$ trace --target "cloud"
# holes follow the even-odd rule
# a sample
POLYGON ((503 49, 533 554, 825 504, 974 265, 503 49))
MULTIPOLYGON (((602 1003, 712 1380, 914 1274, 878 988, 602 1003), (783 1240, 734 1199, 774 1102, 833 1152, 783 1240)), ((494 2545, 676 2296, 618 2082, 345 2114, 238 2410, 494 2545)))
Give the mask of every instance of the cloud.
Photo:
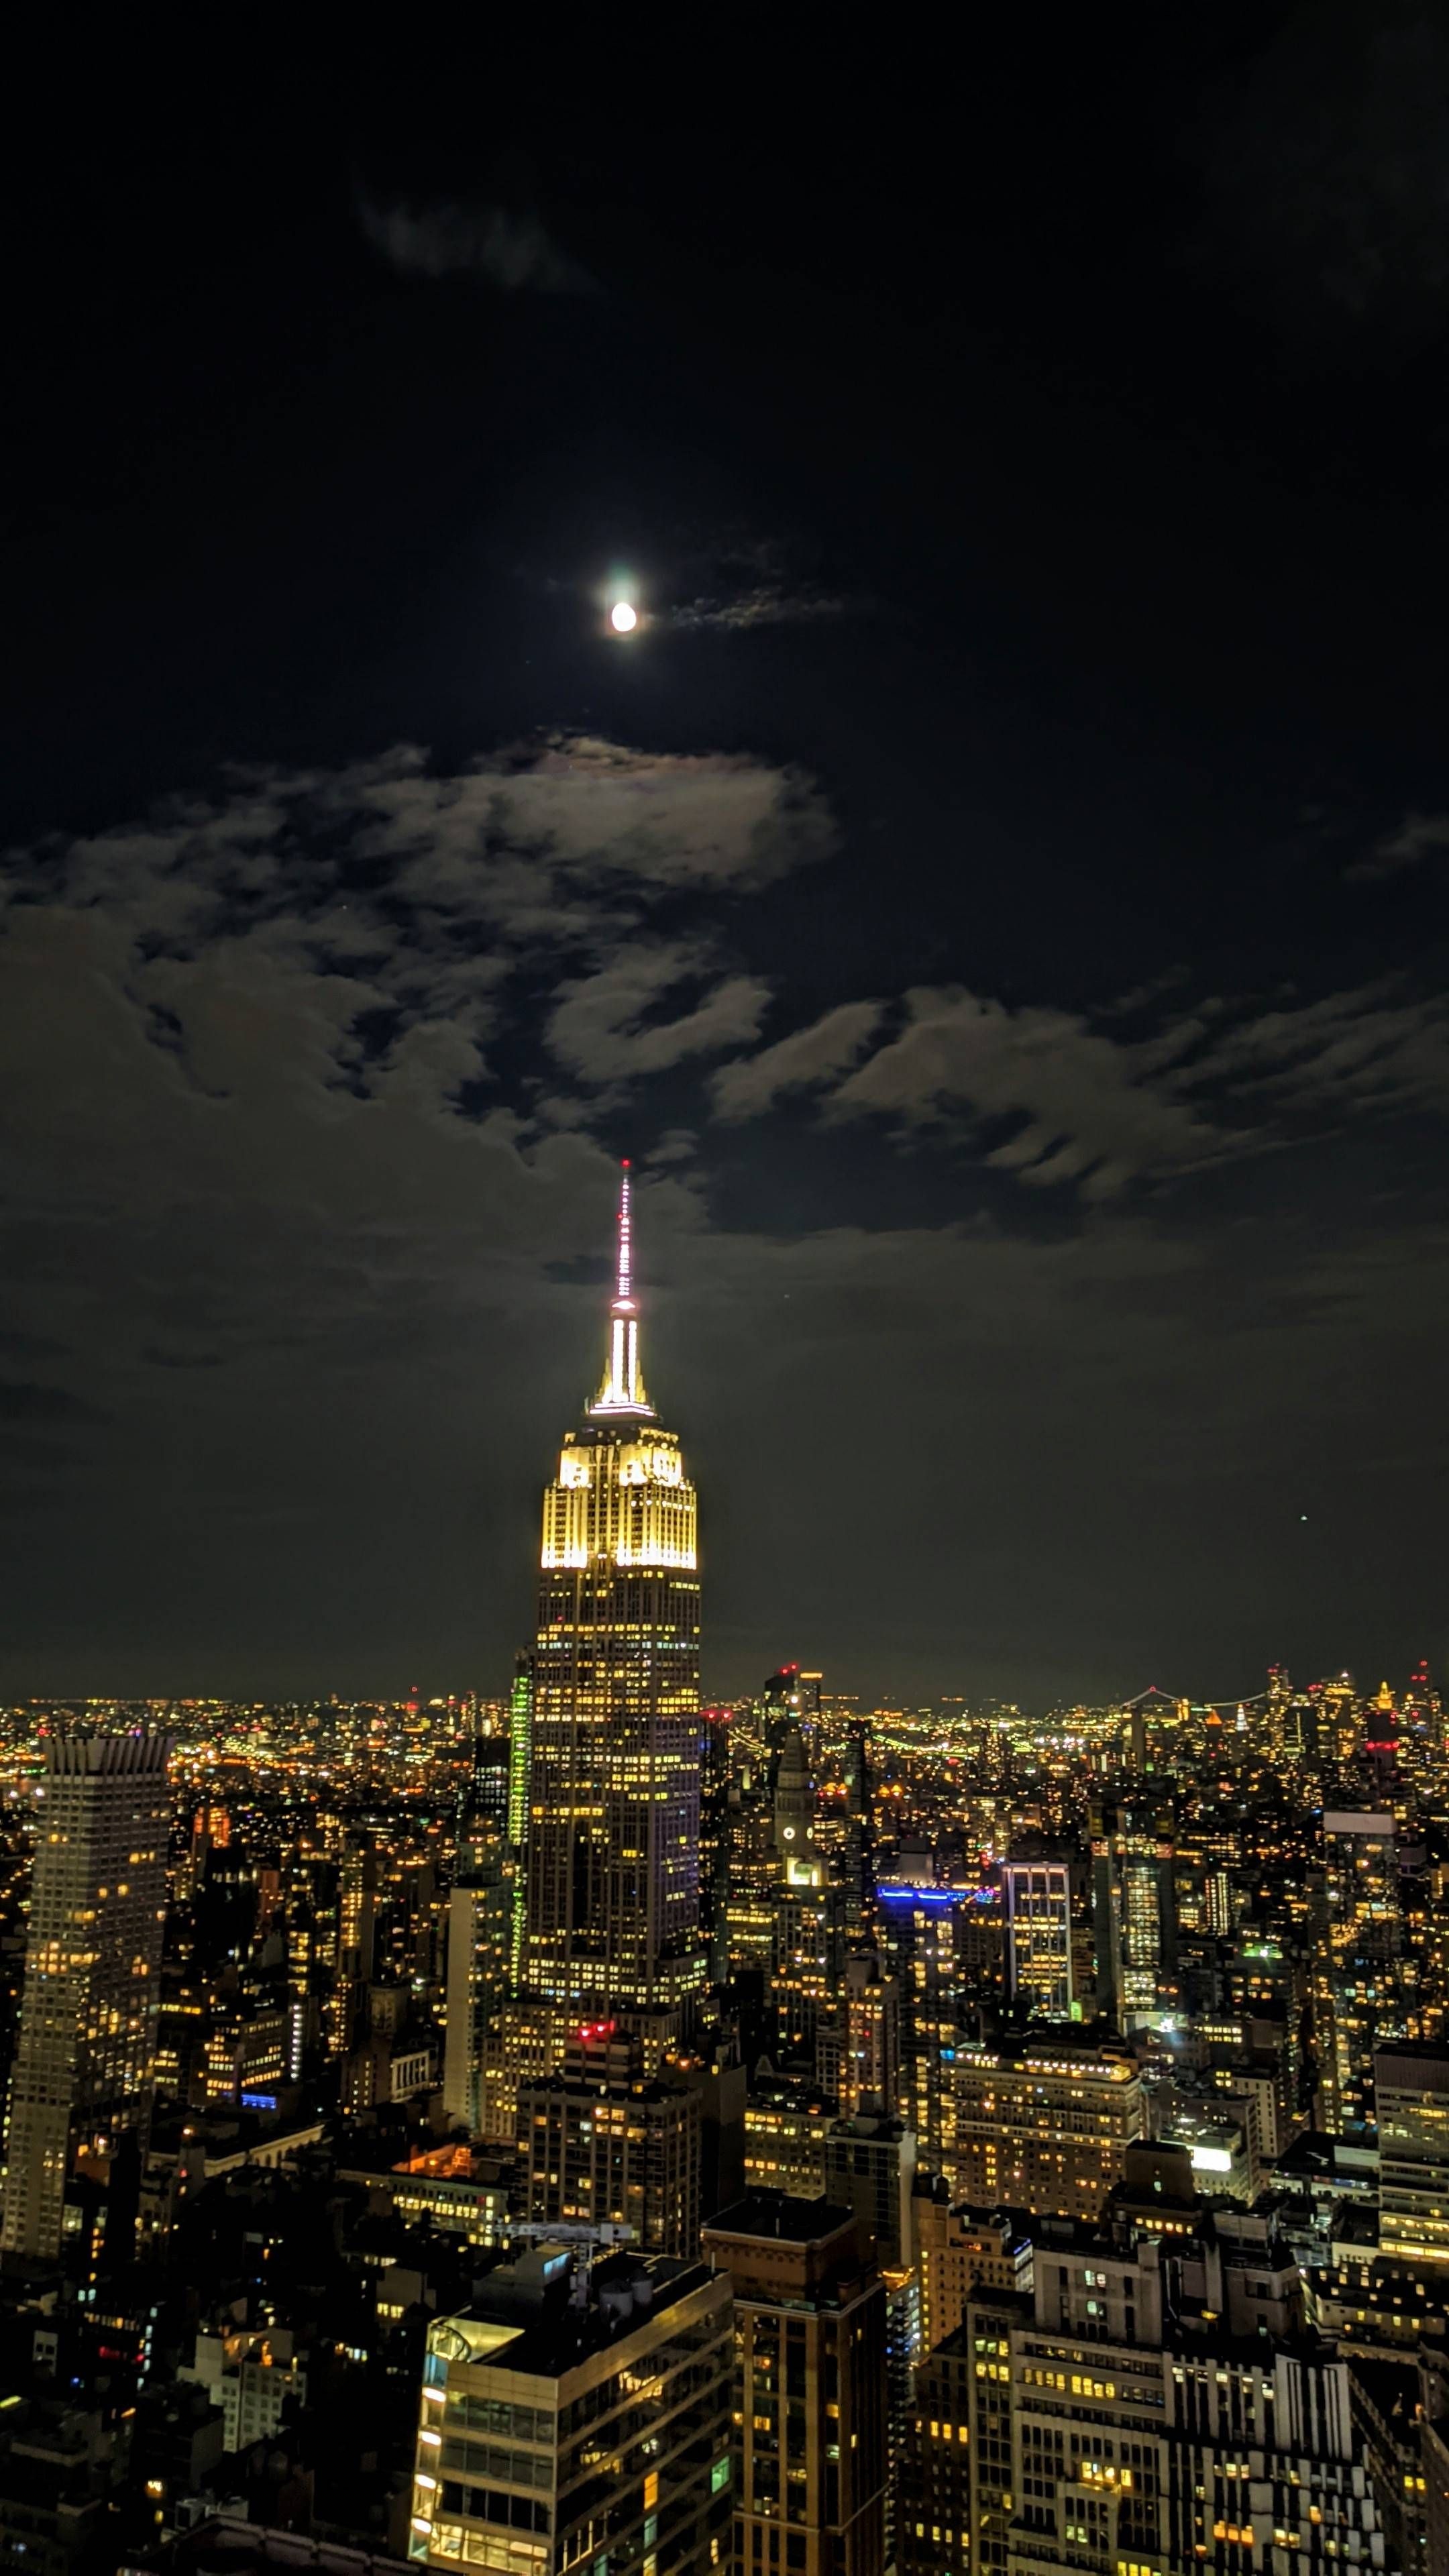
POLYGON ((359 194, 356 214, 365 237, 400 275, 431 278, 471 274, 504 291, 581 295, 598 291, 587 272, 557 246, 536 215, 515 213, 498 206, 471 207, 447 201, 415 206, 399 200, 387 206, 359 194))
POLYGON ((721 1067, 710 1086, 717 1115, 728 1122, 759 1115, 787 1091, 813 1086, 846 1069, 860 1055, 881 1020, 882 1004, 870 1001, 840 1005, 812 1024, 754 1055, 721 1067))
POLYGON ((989 1151, 986 1160, 1036 1188, 1076 1183, 1095 1196, 1111 1195, 1136 1174, 1186 1167, 1210 1149, 1213 1134, 1194 1111, 1147 1081, 1131 1049, 1092 1029, 1078 1016, 1042 1006, 1019 1010, 957 988, 919 988, 906 995, 906 1025, 840 1085, 828 1104, 834 1118, 884 1112, 915 1125, 964 1111, 975 1122, 1018 1120, 1016 1132, 989 1151))
POLYGON ((259 1030, 275 1026, 271 1080, 299 1084, 316 1115, 331 1093, 375 1100, 403 1087, 441 1116, 481 1107, 499 1037, 528 1032, 539 986, 552 997, 559 1061, 592 1066, 591 1082, 663 1070, 688 1055, 745 1044, 756 1035, 764 988, 747 978, 721 978, 671 1032, 643 1021, 657 977, 711 981, 709 940, 694 937, 687 961, 647 925, 684 895, 742 894, 824 856, 834 844, 834 822, 810 779, 741 755, 645 753, 592 737, 561 737, 440 773, 412 746, 336 770, 239 772, 215 799, 171 800, 142 822, 7 853, 0 888, 13 936, 44 939, 43 923, 93 924, 115 1042, 170 1054, 178 1080, 223 1099, 253 1060, 259 1030))
POLYGON ((599 971, 563 986, 547 1025, 548 1044, 557 1058, 589 1083, 609 1083, 670 1068, 688 1057, 717 1052, 755 1036, 770 996, 768 985, 756 977, 737 975, 724 979, 683 1015, 663 1022, 652 1016, 670 993, 699 976, 701 961, 699 950, 680 946, 626 951, 599 971))
POLYGON ((1411 811, 1400 826, 1376 842, 1366 856, 1350 865, 1343 871, 1346 882, 1376 882, 1415 868, 1449 848, 1449 815, 1426 815, 1411 811))
POLYGON ((1220 1119, 1246 1121, 1265 1115, 1299 1124, 1402 1111, 1449 1115, 1449 995, 1418 993, 1402 979, 1386 978, 1376 983, 1307 1001, 1289 999, 1272 1008, 1240 1006, 1236 1016, 1217 1015, 1202 1049, 1178 1066, 1172 1078, 1178 1093, 1217 1094, 1220 1119))
POLYGON ((848 614, 853 604, 842 596, 805 588, 791 590, 775 584, 759 584, 730 598, 702 596, 668 611, 668 623, 683 631, 714 629, 747 631, 760 628, 838 619, 848 614))
POLYGON ((1301 1134, 1366 1116, 1416 1112, 1449 1116, 1449 999, 1387 978, 1381 983, 1309 1000, 1207 1000, 1130 1042, 1110 1033, 1122 1013, 1109 1004, 1096 1020, 1042 1005, 1018 1010, 959 989, 919 989, 907 995, 905 1025, 840 1084, 826 1103, 830 1118, 888 1114, 909 1127, 963 1121, 980 1135, 986 1164, 1040 1190, 1070 1185, 1089 1198, 1107 1198, 1129 1185, 1275 1149, 1301 1134))
POLYGON ((33 1381, 0 1380, 0 1421, 27 1426, 60 1422, 91 1421, 98 1419, 95 1408, 63 1388, 33 1381))

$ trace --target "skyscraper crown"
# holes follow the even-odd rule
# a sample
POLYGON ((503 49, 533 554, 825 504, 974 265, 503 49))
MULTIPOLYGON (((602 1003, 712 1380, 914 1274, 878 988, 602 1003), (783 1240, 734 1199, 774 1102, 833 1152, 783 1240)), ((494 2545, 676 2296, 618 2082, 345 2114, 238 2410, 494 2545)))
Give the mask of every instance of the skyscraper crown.
POLYGON ((622 1162, 618 1216, 616 1291, 611 1302, 605 1368, 599 1390, 587 1409, 591 1417, 628 1415, 645 1418, 653 1416, 642 1378, 639 1354, 639 1313, 632 1289, 633 1274, 630 1165, 627 1159, 622 1162))

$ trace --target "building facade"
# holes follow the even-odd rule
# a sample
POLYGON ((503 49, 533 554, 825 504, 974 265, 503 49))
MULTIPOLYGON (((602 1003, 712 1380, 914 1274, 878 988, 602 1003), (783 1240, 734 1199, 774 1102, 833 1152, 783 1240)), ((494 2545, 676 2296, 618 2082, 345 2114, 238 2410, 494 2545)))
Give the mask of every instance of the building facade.
POLYGON ((704 2257, 734 2284, 736 2353, 736 2496, 733 2563, 739 2571, 796 2570, 799 2576, 880 2576, 885 2564, 885 2511, 888 2464, 886 2290, 857 2224, 846 2208, 759 2192, 716 2217, 702 2232, 704 2257))
POLYGON ((705 2576, 728 2557, 731 2507, 732 2314, 729 2281, 698 2264, 618 2254, 581 2271, 567 2246, 547 2244, 485 2276, 468 2310, 431 2325, 424 2365, 409 2546, 411 2559, 439 2568, 478 2567, 500 2576, 559 2576, 573 2568, 665 2566, 685 2576, 705 2576))
POLYGON ((688 2032, 704 1989, 706 1962, 699 1935, 699 1587, 695 1496, 675 1433, 661 1426, 644 1388, 634 1287, 628 1165, 621 1187, 617 1276, 602 1380, 578 1428, 566 1434, 556 1477, 544 1496, 538 1628, 530 1669, 529 1813, 526 1851, 520 2066, 557 2063, 570 2027, 615 2016, 640 2033, 651 2072, 667 2046, 688 2032))
POLYGON ((1061 2021, 1069 2016, 1073 1998, 1071 1896, 1070 1872, 1066 1861, 1033 1859, 1007 1862, 1001 1871, 1006 1914, 1009 1991, 1027 2002, 1034 2018, 1061 2021))
POLYGON ((117 2136, 138 2129, 143 2157, 154 2089, 166 1896, 168 1738, 155 1732, 50 1736, 45 1747, 21 2016, 7 2120, 3 2251, 51 2262, 62 2249, 67 2178, 79 2166, 103 2179, 117 2136))
POLYGON ((1145 2133, 1142 2078, 1133 2059, 1043 2046, 1012 2053, 1002 2049, 958 2049, 955 2065, 956 2130, 950 2179, 955 2197, 983 2207, 1005 2205, 1048 2214, 1095 2217, 1109 2191, 1122 2179, 1126 2148, 1145 2133))
POLYGON ((695 2252, 701 2211, 701 2094, 685 2082, 643 2077, 638 2039, 607 2023, 582 2026, 568 2045, 562 2070, 519 2088, 518 2131, 530 2223, 624 2229, 645 2252, 678 2255, 695 2252))

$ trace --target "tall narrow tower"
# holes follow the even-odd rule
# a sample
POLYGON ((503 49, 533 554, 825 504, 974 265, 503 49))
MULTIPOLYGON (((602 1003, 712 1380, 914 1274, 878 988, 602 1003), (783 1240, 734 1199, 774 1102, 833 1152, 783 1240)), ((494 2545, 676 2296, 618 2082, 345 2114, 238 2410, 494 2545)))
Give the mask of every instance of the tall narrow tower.
POLYGON ((160 1732, 98 1733, 51 1736, 46 1744, 19 2035, 9 2098, 2 2249, 46 2263, 61 2249, 67 2181, 74 2169, 104 2179, 120 2135, 139 2129, 143 2152, 154 2093, 160 1966, 166 1906, 169 1740, 160 1732))
POLYGON ((532 1725, 522 2002, 547 2015, 555 2059, 570 2026, 594 2017, 614 2017, 638 2032, 647 2066, 688 2026, 704 1987, 705 1961, 699 1934, 699 1599, 695 1501, 676 1434, 661 1427, 644 1387, 633 1273, 629 1167, 621 1175, 616 1291, 610 1305, 604 1375, 579 1427, 566 1433, 555 1479, 544 1495, 538 1628, 532 1664, 532 1725))

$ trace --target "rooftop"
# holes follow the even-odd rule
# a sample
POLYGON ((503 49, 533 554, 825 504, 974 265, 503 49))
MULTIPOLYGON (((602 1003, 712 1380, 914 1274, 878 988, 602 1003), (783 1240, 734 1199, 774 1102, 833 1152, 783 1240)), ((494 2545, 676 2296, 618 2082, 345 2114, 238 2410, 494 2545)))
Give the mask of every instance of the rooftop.
POLYGON ((811 2198, 764 2190, 749 2193, 705 2222, 704 2234, 785 2241, 806 2245, 819 2244, 854 2223, 852 2211, 828 2201, 825 2197, 811 2198))
POLYGON ((581 2273, 570 2245, 545 2242, 514 2262, 499 2261, 477 2284, 468 2308, 438 2320, 429 2331, 429 2351, 446 2361, 475 2364, 557 2381, 614 2342, 619 2342, 715 2278, 706 2264, 624 2251, 604 2257, 581 2273))

